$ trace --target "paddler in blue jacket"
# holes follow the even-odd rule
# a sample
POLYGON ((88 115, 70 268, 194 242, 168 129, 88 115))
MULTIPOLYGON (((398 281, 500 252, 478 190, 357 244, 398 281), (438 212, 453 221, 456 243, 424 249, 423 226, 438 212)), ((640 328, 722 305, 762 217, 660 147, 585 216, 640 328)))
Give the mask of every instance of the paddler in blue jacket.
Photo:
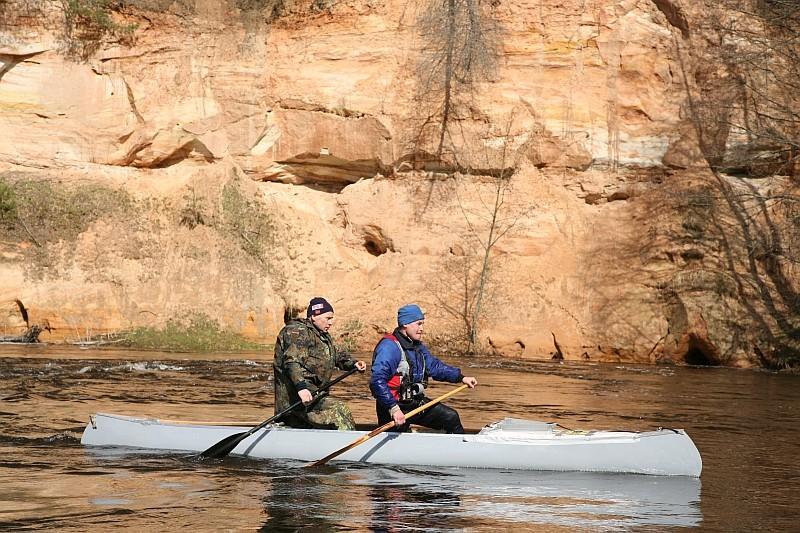
MULTIPOLYGON (((408 304, 398 310, 398 326, 392 334, 387 334, 379 341, 374 350, 370 389, 376 400, 376 408, 379 426, 393 420, 398 431, 409 431, 409 421, 405 418, 406 413, 431 400, 424 395, 429 376, 438 381, 454 383, 462 382, 473 389, 478 383, 474 377, 465 377, 459 369, 446 364, 431 354, 428 348, 421 340, 424 328, 424 314, 417 304, 408 304)), ((410 419, 414 424, 451 433, 465 433, 457 411, 443 404, 439 403, 414 416, 410 419)))

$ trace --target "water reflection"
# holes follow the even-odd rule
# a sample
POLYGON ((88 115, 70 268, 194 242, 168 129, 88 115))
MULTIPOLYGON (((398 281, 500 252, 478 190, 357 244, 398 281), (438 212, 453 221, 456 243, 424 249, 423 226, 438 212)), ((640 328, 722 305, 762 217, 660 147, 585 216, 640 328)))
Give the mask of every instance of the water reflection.
POLYGON ((443 489, 419 487, 412 480, 394 484, 376 483, 369 487, 369 499, 372 511, 369 527, 371 531, 391 533, 408 530, 410 524, 423 530, 441 530, 445 528, 458 530, 467 525, 460 513, 462 500, 457 493, 443 489))
POLYGON ((701 482, 696 478, 576 473, 521 472, 460 469, 428 470, 355 465, 330 469, 310 476, 303 473, 308 471, 284 472, 268 479, 263 501, 266 518, 261 531, 313 529, 328 530, 347 528, 384 532, 416 530, 458 531, 465 529, 479 530, 522 529, 539 526, 573 529, 625 529, 646 527, 690 527, 699 525, 702 520, 699 504, 701 482))
POLYGON ((452 469, 431 471, 380 468, 361 470, 362 482, 371 485, 372 492, 389 496, 373 500, 373 515, 385 516, 384 507, 395 508, 394 522, 404 526, 403 513, 419 514, 427 505, 434 515, 449 515, 445 521, 450 526, 457 517, 460 522, 470 517, 472 524, 495 528, 518 527, 523 524, 543 524, 598 529, 651 525, 688 527, 699 524, 702 518, 699 506, 700 482, 697 478, 579 473, 535 472, 452 469))
POLYGON ((333 529, 333 524, 324 517, 314 517, 323 506, 321 499, 322 491, 310 486, 308 480, 300 476, 285 475, 287 476, 276 476, 268 480, 263 498, 264 508, 266 519, 260 531, 293 531, 312 528, 327 529, 333 529))

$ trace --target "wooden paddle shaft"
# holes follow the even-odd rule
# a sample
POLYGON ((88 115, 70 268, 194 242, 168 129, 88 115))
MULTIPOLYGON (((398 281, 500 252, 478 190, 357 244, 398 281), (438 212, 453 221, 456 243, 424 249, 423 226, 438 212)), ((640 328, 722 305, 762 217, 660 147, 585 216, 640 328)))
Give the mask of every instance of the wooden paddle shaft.
MULTIPOLYGON (((287 414, 294 409, 302 405, 302 401, 300 399, 287 408, 247 431, 231 435, 218 442, 199 454, 198 458, 220 458, 229 454, 242 441, 257 431, 287 414)), ((320 393, 358 370, 356 366, 354 368, 323 385, 315 392, 314 397, 318 397, 320 393)))
MULTIPOLYGON (((395 422, 391 421, 379 427, 346 446, 311 464, 310 466, 319 466, 323 465, 332 459, 352 449, 383 432, 395 426, 395 422)), ((465 384, 409 412, 404 416, 409 419, 420 412, 425 410, 459 392, 469 386, 465 384)))

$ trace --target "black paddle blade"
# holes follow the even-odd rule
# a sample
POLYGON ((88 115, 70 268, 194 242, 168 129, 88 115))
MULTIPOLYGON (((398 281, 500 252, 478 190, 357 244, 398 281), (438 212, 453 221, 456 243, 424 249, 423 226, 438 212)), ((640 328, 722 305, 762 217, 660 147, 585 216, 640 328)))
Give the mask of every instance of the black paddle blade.
MULTIPOLYGON (((302 405, 302 401, 299 400, 290 406, 247 432, 240 433, 229 436, 210 447, 197 456, 198 459, 213 458, 221 458, 226 456, 243 440, 258 430, 279 419, 294 409, 302 405)), ((356 367, 332 380, 320 387, 314 395, 314 397, 318 397, 320 393, 330 388, 331 386, 357 371, 356 367)))
POLYGON ((234 434, 229 436, 213 445, 198 455, 199 459, 214 458, 222 458, 228 455, 243 440, 248 436, 248 432, 234 434))

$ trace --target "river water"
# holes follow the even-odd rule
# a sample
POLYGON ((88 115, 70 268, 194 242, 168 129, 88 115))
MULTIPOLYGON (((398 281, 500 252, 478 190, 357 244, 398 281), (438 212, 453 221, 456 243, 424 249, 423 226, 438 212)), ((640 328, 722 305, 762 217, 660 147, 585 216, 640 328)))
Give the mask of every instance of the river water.
MULTIPOLYGON (((698 446, 704 462, 702 478, 367 466, 343 462, 310 470, 295 462, 236 458, 199 462, 184 454, 81 447, 80 437, 91 413, 100 412, 150 416, 170 419, 258 423, 272 415, 272 387, 269 355, 253 353, 218 356, 197 356, 41 346, 0 345, 0 529, 100 531, 122 528, 139 531, 176 530, 213 531, 496 531, 638 531, 695 528, 705 531, 797 531, 800 490, 800 376, 728 369, 515 361, 484 357, 449 360, 480 381, 478 388, 455 395, 446 403, 458 409, 466 427, 477 428, 506 417, 546 420, 577 429, 651 429, 658 426, 685 428, 698 446)), ((336 386, 334 396, 348 398, 358 422, 374 422, 374 407, 363 375, 353 375, 336 386)), ((429 394, 444 394, 452 385, 438 383, 429 394)))

